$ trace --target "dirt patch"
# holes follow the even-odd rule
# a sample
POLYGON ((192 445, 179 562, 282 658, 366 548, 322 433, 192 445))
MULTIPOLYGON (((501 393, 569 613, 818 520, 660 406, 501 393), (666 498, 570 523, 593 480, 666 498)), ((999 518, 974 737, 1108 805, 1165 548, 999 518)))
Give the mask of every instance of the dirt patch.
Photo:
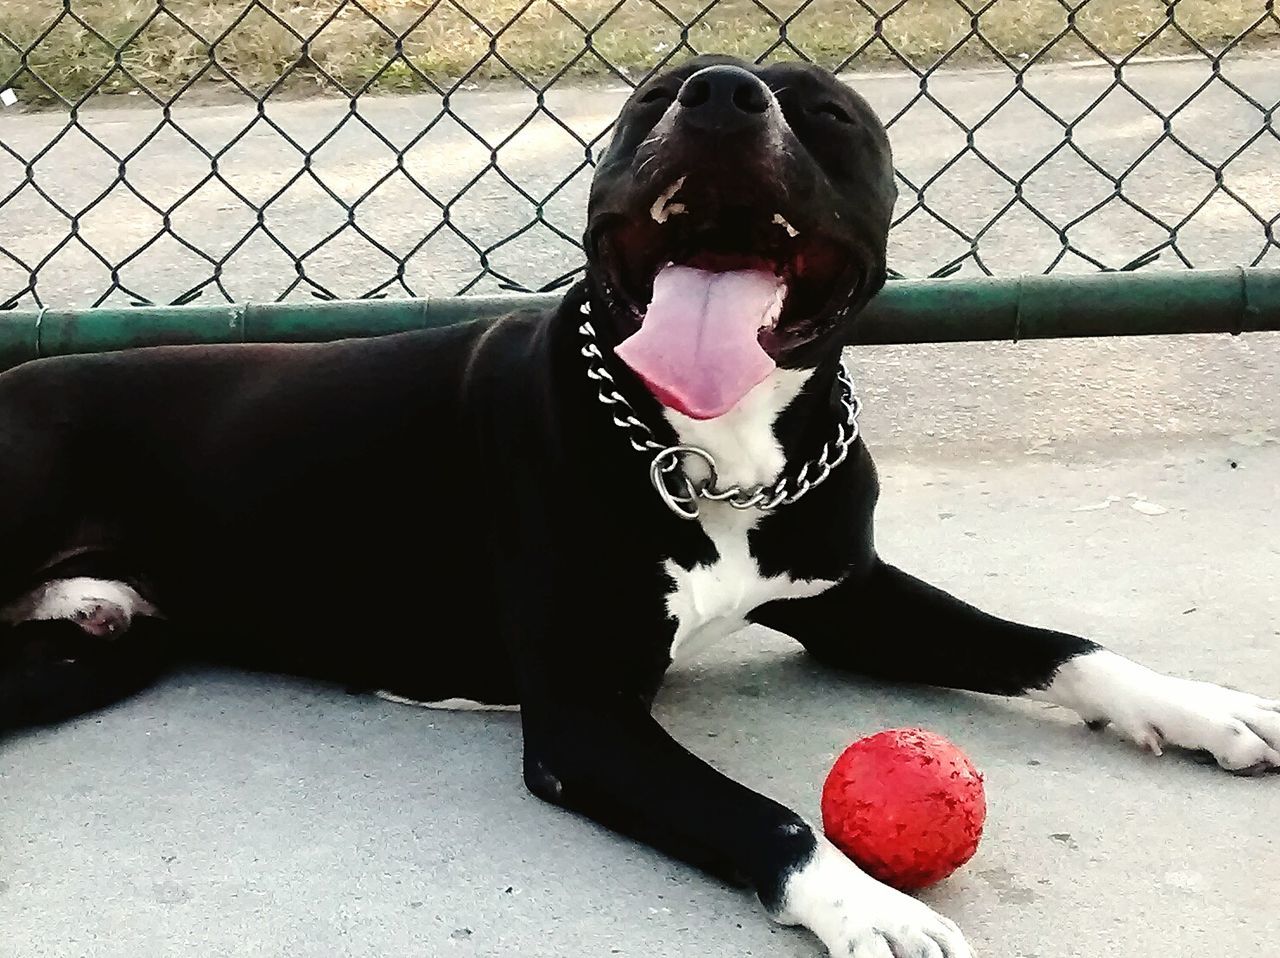
POLYGON ((166 99, 192 85, 251 95, 324 89, 339 93, 412 91, 523 75, 540 86, 562 75, 639 77, 671 56, 694 50, 726 52, 752 58, 808 58, 830 67, 936 66, 940 61, 1024 63, 1033 58, 1061 61, 1181 53, 1214 53, 1237 42, 1253 47, 1280 43, 1280 22, 1256 0, 1089 0, 1071 5, 1054 0, 967 0, 812 0, 722 0, 708 8, 703 0, 489 0, 364 0, 360 6, 350 0, 168 0, 161 9, 154 0, 77 0, 65 11, 62 0, 31 0, 0 8, 0 87, 13 87, 27 103, 74 102, 90 94, 135 92, 141 85, 166 99))

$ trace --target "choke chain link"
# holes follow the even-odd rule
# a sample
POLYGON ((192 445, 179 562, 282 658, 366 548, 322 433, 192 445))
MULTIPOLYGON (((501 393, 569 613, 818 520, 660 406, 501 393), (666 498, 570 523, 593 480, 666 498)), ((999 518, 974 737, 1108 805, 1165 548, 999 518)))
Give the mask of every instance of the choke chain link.
POLYGON ((690 445, 664 445, 658 442, 649 428, 637 417, 633 408, 617 388, 613 377, 604 363, 590 319, 590 303, 584 301, 579 308, 584 320, 578 330, 587 342, 579 350, 587 363, 587 376, 596 383, 599 401, 608 407, 613 423, 626 434, 629 443, 637 452, 654 454, 650 465, 650 480, 660 498, 680 518, 692 520, 699 516, 698 500, 726 502, 734 508, 770 511, 795 502, 827 479, 831 472, 843 462, 859 433, 858 418, 861 406, 849 373, 842 363, 837 373, 843 391, 840 400, 845 413, 845 420, 837 424, 837 436, 825 444, 817 457, 806 462, 793 477, 784 474, 772 484, 743 488, 739 486, 718 487, 715 460, 706 450, 690 445), (684 472, 683 463, 688 457, 702 460, 708 471, 707 479, 695 482, 684 472))

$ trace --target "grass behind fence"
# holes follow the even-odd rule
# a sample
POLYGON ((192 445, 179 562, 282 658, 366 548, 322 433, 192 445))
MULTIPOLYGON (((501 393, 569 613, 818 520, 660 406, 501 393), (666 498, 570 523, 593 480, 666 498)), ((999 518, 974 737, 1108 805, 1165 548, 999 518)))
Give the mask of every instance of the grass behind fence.
MULTIPOLYGON (((682 26, 650 0, 628 0, 613 13, 618 0, 560 0, 565 13, 543 0, 363 0, 361 7, 345 0, 167 0, 159 14, 156 0, 70 0, 70 8, 84 23, 64 14, 63 0, 17 0, 0 4, 0 87, 11 85, 28 100, 76 99, 89 92, 127 92, 137 86, 116 64, 163 96, 191 82, 232 86, 232 78, 258 95, 276 85, 294 91, 340 84, 352 92, 368 82, 378 91, 409 91, 466 77, 491 80, 517 71, 541 84, 564 70, 580 75, 609 73, 607 63, 632 76, 640 76, 682 42, 682 26), (582 56, 586 30, 594 52, 582 56), (29 48, 24 70, 20 51, 29 48)), ((786 37, 803 56, 836 67, 857 50, 856 66, 900 64, 900 57, 925 70, 945 57, 961 62, 1027 59, 1052 42, 1047 59, 1096 59, 1090 43, 1110 56, 1195 51, 1196 43, 1213 52, 1245 33, 1250 44, 1276 44, 1280 29, 1270 1, 1236 0, 1071 0, 1072 13, 1060 0, 1000 0, 988 6, 969 0, 975 15, 958 0, 876 0, 863 7, 851 0, 814 0, 785 24, 786 37)), ((796 12, 800 0, 768 0, 773 16, 751 0, 721 0, 703 14, 705 0, 663 0, 672 15, 688 23, 687 38, 693 49, 759 57, 779 41, 780 23, 796 12)), ((785 45, 774 56, 795 56, 785 45)))

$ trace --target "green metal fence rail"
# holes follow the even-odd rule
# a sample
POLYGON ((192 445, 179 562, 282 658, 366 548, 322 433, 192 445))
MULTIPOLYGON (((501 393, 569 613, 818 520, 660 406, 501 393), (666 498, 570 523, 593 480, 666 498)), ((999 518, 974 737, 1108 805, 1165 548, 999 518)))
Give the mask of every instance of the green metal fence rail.
MULTIPOLYGON (((874 344, 1036 339, 1078 337, 1280 331, 1280 269, 1239 268, 1175 274, 1165 273, 900 281, 889 284, 858 320, 857 344, 874 344)), ((546 307, 558 300, 553 294, 517 296, 455 297, 415 300, 346 301, 74 310, 22 310, 0 315, 0 370, 40 357, 154 345, 256 342, 312 342, 379 335, 446 325, 521 309, 546 307)))

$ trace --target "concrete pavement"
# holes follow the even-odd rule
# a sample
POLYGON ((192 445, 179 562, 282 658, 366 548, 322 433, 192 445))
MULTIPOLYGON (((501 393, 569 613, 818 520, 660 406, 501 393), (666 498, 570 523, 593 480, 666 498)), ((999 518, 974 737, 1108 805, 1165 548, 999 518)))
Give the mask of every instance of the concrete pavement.
MULTIPOLYGON (((769 926, 752 899, 530 797, 520 785, 517 716, 432 713, 291 680, 190 672, 104 714, 4 742, 0 771, 0 954, 3 958, 468 955, 818 958, 819 949, 805 934, 769 926)), ((834 677, 805 659, 787 639, 761 630, 733 638, 669 680, 658 713, 678 738, 719 767, 813 817, 827 764, 847 741, 885 726, 926 725, 962 744, 987 776, 990 824, 976 860, 925 897, 964 926, 980 955, 1007 958, 1147 958, 1270 954, 1279 933, 1276 821, 1280 821, 1280 778, 1238 779, 1174 756, 1156 759, 1047 707, 926 689, 896 688, 834 677)), ((1280 692, 1280 520, 1272 506, 1280 492, 1280 422, 1272 409, 1267 430, 1248 438, 1154 443, 1135 451, 1068 449, 983 462, 886 450, 879 540, 886 556, 996 611, 1099 637, 1154 666, 1261 691, 1280 692), (1168 510, 1154 517, 1130 508, 1132 492, 1168 510)))

